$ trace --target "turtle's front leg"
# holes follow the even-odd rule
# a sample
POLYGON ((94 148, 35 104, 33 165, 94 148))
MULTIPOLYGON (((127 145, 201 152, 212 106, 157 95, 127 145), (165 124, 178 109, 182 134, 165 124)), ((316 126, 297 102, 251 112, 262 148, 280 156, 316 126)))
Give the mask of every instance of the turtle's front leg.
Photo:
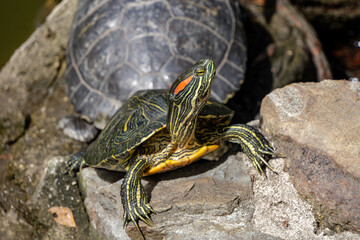
POLYGON ((259 173, 263 174, 263 171, 261 167, 261 162, 263 162, 271 171, 275 172, 273 168, 268 164, 266 160, 270 157, 276 155, 274 150, 264 136, 256 129, 248 125, 242 124, 234 124, 236 125, 227 126, 223 128, 222 135, 222 139, 235 143, 240 144, 243 150, 252 161, 254 166, 259 173))
POLYGON ((148 160, 144 159, 140 159, 132 165, 125 176, 122 183, 121 188, 121 199, 124 211, 124 227, 130 221, 132 221, 144 239, 144 236, 139 227, 138 222, 140 219, 151 227, 153 223, 150 217, 150 213, 155 213, 151 206, 148 203, 146 194, 144 188, 141 183, 141 177, 144 170, 148 165, 148 160))
POLYGON ((76 172, 83 168, 82 167, 86 165, 83 156, 86 149, 82 149, 81 151, 71 155, 66 163, 65 168, 64 167, 61 171, 62 174, 68 174, 68 173, 72 175, 75 171, 76 172))

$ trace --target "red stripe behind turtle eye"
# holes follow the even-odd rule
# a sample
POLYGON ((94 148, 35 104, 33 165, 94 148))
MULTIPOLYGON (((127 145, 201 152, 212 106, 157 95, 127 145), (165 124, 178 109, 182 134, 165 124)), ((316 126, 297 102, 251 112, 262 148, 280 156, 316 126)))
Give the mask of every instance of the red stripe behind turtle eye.
POLYGON ((174 94, 178 94, 178 92, 179 92, 185 88, 192 79, 193 77, 193 75, 191 75, 191 76, 179 83, 179 85, 175 88, 174 93, 174 94))

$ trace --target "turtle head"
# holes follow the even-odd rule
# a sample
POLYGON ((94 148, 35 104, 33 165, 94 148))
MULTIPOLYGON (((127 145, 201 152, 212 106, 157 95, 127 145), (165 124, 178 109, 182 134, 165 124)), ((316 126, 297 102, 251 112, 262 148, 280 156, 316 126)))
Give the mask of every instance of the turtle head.
POLYGON ((189 68, 178 77, 172 85, 170 89, 169 100, 169 108, 167 125, 170 131, 172 138, 176 138, 176 140, 180 145, 185 144, 194 136, 195 125, 199 114, 209 97, 211 90, 211 85, 216 73, 214 62, 210 58, 205 58, 196 63, 191 67, 189 68))

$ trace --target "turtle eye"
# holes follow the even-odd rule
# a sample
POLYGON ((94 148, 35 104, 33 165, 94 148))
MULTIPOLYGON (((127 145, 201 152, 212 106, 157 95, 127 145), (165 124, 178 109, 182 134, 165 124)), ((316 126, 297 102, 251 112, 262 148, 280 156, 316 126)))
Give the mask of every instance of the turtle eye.
POLYGON ((200 76, 204 75, 206 71, 204 67, 202 66, 200 66, 196 68, 194 72, 195 77, 196 76, 200 76))

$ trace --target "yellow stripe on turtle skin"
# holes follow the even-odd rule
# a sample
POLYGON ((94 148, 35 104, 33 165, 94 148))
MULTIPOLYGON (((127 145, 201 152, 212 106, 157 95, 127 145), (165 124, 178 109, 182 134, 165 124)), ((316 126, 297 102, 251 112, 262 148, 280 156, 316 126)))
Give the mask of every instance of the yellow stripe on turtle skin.
POLYGON ((158 105, 154 103, 148 101, 137 97, 136 99, 140 102, 144 103, 146 106, 146 104, 158 109, 163 112, 164 112, 168 111, 162 108, 158 105))
MULTIPOLYGON (((135 212, 136 216, 139 216, 135 208, 133 209, 131 203, 132 205, 132 201, 130 200, 131 194, 130 187, 134 188, 137 180, 138 180, 137 177, 134 177, 134 174, 138 174, 138 172, 136 170, 138 166, 144 164, 143 161, 138 161, 133 168, 133 170, 128 172, 129 176, 126 183, 126 193, 127 201, 129 212, 133 211, 132 210, 135 212)), ((141 232, 138 225, 136 223, 136 218, 135 220, 131 214, 130 216, 131 220, 132 220, 139 231, 141 232)), ((136 194, 138 195, 138 191, 136 194)))
MULTIPOLYGON (((173 160, 171 156, 170 155, 170 159, 167 160, 146 170, 143 174, 143 176, 146 176, 171 170, 185 166, 190 164, 198 160, 202 157, 214 151, 220 147, 220 145, 211 145, 207 146, 204 146, 198 149, 197 149, 192 153, 188 155, 182 156, 184 155, 179 155, 182 157, 179 159, 173 160)), ((182 150, 184 149, 176 149, 175 153, 184 151, 182 150)))
POLYGON ((133 116, 131 114, 126 121, 124 125, 123 131, 126 132, 127 130, 127 125, 130 120, 133 116))

